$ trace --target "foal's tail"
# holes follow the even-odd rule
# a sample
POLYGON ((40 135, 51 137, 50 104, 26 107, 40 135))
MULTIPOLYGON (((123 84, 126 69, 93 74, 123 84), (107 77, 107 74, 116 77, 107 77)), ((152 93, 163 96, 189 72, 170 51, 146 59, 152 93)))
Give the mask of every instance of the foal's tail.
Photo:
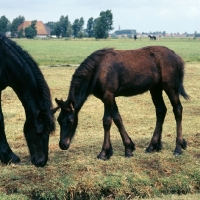
POLYGON ((185 91, 183 84, 181 83, 179 86, 179 94, 185 98, 187 100, 189 100, 190 97, 189 96, 185 91))
POLYGON ((187 100, 189 100, 190 97, 189 96, 186 92, 183 85, 184 73, 184 62, 180 57, 181 61, 181 65, 182 65, 180 70, 181 70, 180 74, 179 89, 179 94, 185 98, 187 100))

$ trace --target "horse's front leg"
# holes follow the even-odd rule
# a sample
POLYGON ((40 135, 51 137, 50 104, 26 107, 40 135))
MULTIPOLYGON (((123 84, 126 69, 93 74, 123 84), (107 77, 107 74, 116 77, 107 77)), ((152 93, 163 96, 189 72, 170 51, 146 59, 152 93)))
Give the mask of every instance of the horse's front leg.
POLYGON ((16 163, 20 162, 20 158, 14 154, 8 144, 5 133, 4 123, 4 119, 1 107, 1 97, 0 99, 0 158, 1 162, 6 163, 4 164, 8 164, 12 162, 12 163, 16 163))

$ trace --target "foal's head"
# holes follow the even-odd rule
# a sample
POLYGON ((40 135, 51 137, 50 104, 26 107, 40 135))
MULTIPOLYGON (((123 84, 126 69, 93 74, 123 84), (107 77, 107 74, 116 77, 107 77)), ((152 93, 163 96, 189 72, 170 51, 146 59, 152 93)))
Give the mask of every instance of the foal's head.
POLYGON ((58 122, 60 126, 60 140, 59 145, 62 150, 66 150, 69 148, 70 144, 71 141, 75 133, 76 128, 78 124, 78 118, 77 114, 74 110, 74 104, 72 101, 68 100, 65 101, 56 99, 55 100, 58 106, 55 111, 60 108, 61 110, 57 119, 58 122))

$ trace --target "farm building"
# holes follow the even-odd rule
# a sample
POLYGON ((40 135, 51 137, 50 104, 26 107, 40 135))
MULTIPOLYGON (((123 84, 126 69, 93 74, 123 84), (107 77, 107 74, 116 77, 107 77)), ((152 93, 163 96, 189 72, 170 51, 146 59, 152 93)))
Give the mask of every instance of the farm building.
MULTIPOLYGON (((35 37, 39 37, 43 38, 46 37, 50 35, 50 30, 45 24, 44 25, 42 21, 37 21, 36 24, 37 36, 35 37)), ((19 32, 22 28, 24 30, 25 28, 31 25, 31 21, 25 21, 20 25, 18 26, 18 30, 19 32)))
POLYGON ((134 37, 132 36, 137 35, 136 30, 129 29, 126 29, 122 30, 118 30, 113 33, 118 37, 134 37))

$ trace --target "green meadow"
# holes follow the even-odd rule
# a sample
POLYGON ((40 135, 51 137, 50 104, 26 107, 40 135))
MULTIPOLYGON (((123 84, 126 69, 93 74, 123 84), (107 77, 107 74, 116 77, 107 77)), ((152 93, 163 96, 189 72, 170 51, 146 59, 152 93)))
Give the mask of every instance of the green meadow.
POLYGON ((145 39, 139 39, 135 41, 131 39, 124 39, 92 40, 87 39, 75 40, 54 39, 50 40, 39 40, 16 39, 15 41, 31 54, 39 65, 50 88, 54 106, 56 97, 66 99, 68 92, 72 75, 77 67, 89 54, 98 49, 109 47, 113 47, 117 49, 134 49, 151 45, 160 45, 169 47, 182 57, 185 62, 185 75, 184 84, 186 91, 190 96, 190 100, 186 101, 181 97, 183 108, 183 135, 189 145, 180 157, 173 157, 173 151, 175 147, 176 127, 173 111, 167 96, 163 94, 167 109, 167 114, 164 122, 162 139, 163 145, 162 151, 149 154, 143 153, 148 145, 152 136, 156 122, 155 111, 149 92, 132 97, 119 97, 116 100, 126 129, 136 146, 133 158, 128 159, 124 157, 124 147, 119 133, 113 122, 111 130, 111 138, 114 154, 109 161, 103 161, 96 158, 101 149, 103 141, 103 127, 102 123, 103 109, 103 103, 91 95, 83 106, 79 114, 79 124, 74 138, 70 147, 67 151, 60 150, 58 145, 60 130, 58 123, 54 134, 50 135, 49 148, 49 160, 45 168, 36 168, 31 164, 28 149, 23 134, 23 126, 25 118, 23 107, 11 88, 6 88, 2 93, 2 105, 8 142, 13 150, 21 159, 21 165, 6 165, 0 162, 0 199, 34 199, 62 200, 66 199, 81 200, 89 199, 93 200, 134 199, 195 200, 200 199, 200 87, 200 41, 196 39, 163 39, 152 41, 145 39))
POLYGON ((144 46, 155 45, 167 46, 169 48, 174 50, 178 54, 183 57, 185 62, 200 62, 200 58, 198 50, 200 46, 200 41, 196 39, 187 38, 181 39, 167 39, 163 38, 155 41, 151 41, 148 39, 139 39, 135 41, 134 39, 118 39, 96 40, 92 39, 72 40, 57 39, 47 40, 34 40, 20 39, 16 41, 29 52, 36 60, 40 66, 45 66, 68 65, 75 65, 79 64, 90 54, 97 49, 114 47, 113 48, 126 50, 129 49, 135 49, 140 48, 144 46))

